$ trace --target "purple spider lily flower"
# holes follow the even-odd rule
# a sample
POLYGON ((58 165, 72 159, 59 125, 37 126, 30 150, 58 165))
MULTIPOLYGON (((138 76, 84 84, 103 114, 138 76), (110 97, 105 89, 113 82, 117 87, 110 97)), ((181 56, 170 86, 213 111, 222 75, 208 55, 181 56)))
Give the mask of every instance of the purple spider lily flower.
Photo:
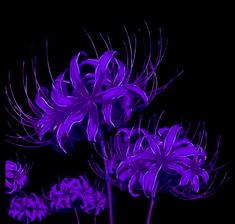
MULTIPOLYGON (((174 125, 170 128, 160 128, 156 133, 150 133, 142 128, 130 129, 125 128, 120 130, 116 135, 112 144, 109 166, 110 175, 115 175, 116 177, 111 181, 122 188, 127 186, 130 193, 133 197, 139 196, 142 190, 147 197, 154 198, 158 189, 162 189, 164 184, 165 184, 163 180, 167 180, 168 189, 176 195, 179 194, 178 188, 183 188, 190 195, 193 193, 198 194, 198 198, 202 196, 198 193, 200 189, 202 185, 207 186, 209 181, 209 175, 213 168, 206 166, 206 155, 205 148, 201 146, 205 133, 203 132, 198 144, 194 144, 185 134, 182 127, 178 125, 174 125), (177 183, 177 187, 175 187, 175 183, 177 183)), ((101 169, 93 166, 93 169, 102 177, 102 173, 101 169)))
POLYGON ((207 184, 209 180, 209 172, 203 168, 202 168, 205 164, 206 156, 198 155, 196 156, 194 156, 194 157, 191 161, 186 170, 183 170, 181 179, 179 185, 181 186, 185 186, 189 184, 192 188, 193 191, 197 193, 199 192, 200 184, 200 179, 201 177, 205 184, 207 184))
POLYGON ((13 217, 16 220, 23 222, 27 222, 27 223, 36 221, 37 219, 40 223, 44 217, 45 218, 48 213, 48 210, 46 205, 42 198, 39 197, 35 194, 33 193, 29 195, 17 196, 16 196, 11 200, 9 212, 9 216, 13 217))
POLYGON ((5 177, 6 193, 9 194, 17 193, 17 192, 21 191, 22 188, 27 185, 28 181, 27 174, 28 174, 30 169, 28 165, 23 166, 18 162, 16 163, 12 161, 8 160, 7 160, 5 164, 5 177))
POLYGON ((53 185, 50 191, 49 195, 47 199, 49 201, 51 209, 57 211, 64 209, 69 209, 78 207, 83 211, 89 214, 93 214, 98 215, 101 211, 105 209, 106 205, 106 200, 105 195, 101 192, 93 189, 86 178, 80 175, 79 178, 64 178, 61 183, 53 185))
POLYGON ((50 208, 57 211, 63 209, 71 209, 74 205, 75 202, 80 199, 83 194, 87 193, 92 191, 91 187, 90 187, 88 182, 84 177, 80 176, 79 178, 64 178, 61 183, 60 183, 53 185, 51 189, 49 194, 48 199, 50 202, 50 208))
POLYGON ((85 212, 89 214, 93 214, 98 215, 106 208, 106 199, 105 195, 101 192, 96 190, 94 190, 88 194, 87 193, 82 196, 82 200, 81 209, 85 212))
MULTIPOLYGON (((159 88, 158 85, 156 71, 165 53, 163 46, 161 34, 158 49, 158 55, 155 62, 152 61, 151 55, 152 45, 150 44, 148 57, 144 61, 143 68, 138 72, 133 72, 134 61, 136 54, 136 38, 134 52, 132 48, 129 35, 127 34, 128 40, 130 47, 130 53, 127 49, 127 62, 125 63, 118 58, 118 52, 114 50, 104 41, 108 49, 100 56, 96 58, 91 58, 84 52, 80 52, 72 58, 69 69, 67 69, 54 80, 52 77, 52 84, 50 89, 40 86, 36 77, 36 69, 34 64, 34 73, 37 90, 35 103, 30 99, 27 88, 27 79, 24 84, 24 88, 29 106, 33 114, 28 114, 24 112, 16 100, 10 83, 9 89, 6 92, 10 104, 14 113, 12 116, 20 121, 26 133, 26 137, 17 133, 16 139, 26 140, 30 145, 43 146, 52 142, 45 135, 49 133, 56 137, 56 141, 61 149, 66 152, 65 140, 70 136, 70 132, 73 126, 77 125, 86 129, 86 134, 89 141, 96 142, 97 134, 101 128, 105 124, 111 127, 117 127, 131 118, 132 111, 137 110, 146 106, 152 101, 156 94, 165 89, 172 80, 165 85, 159 88), (31 134, 28 129, 33 129, 35 133, 31 134)), ((147 27, 148 34, 151 41, 149 30, 147 27)))

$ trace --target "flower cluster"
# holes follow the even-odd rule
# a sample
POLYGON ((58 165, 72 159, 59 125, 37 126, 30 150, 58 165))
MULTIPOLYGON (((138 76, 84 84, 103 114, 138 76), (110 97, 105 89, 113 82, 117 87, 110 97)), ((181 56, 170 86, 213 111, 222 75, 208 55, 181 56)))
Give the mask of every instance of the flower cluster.
POLYGON ((44 217, 45 218, 48 213, 48 210, 46 205, 42 198, 38 197, 37 195, 32 193, 31 195, 16 196, 11 200, 9 212, 9 216, 13 217, 16 220, 23 222, 27 222, 27 223, 36 221, 37 219, 40 223, 44 217))
POLYGON ((12 161, 8 160, 5 163, 5 179, 6 193, 9 194, 17 193, 17 192, 21 191, 22 188, 27 185, 28 181, 27 175, 30 169, 28 165, 23 166, 18 162, 16 163, 12 161))
POLYGON ((64 178, 61 182, 56 184, 52 186, 48 196, 48 200, 50 204, 50 208, 55 211, 58 211, 62 209, 70 209, 74 207, 79 207, 83 211, 87 213, 93 213, 97 215, 103 210, 105 209, 106 205, 106 199, 103 193, 99 191, 93 189, 86 178, 82 176, 77 177, 79 178, 64 178))
POLYGON ((114 139, 113 147, 114 149, 110 161, 110 173, 114 173, 116 175, 116 179, 120 186, 127 186, 131 195, 135 197, 139 195, 139 191, 143 191, 146 196, 154 198, 159 185, 164 185, 164 180, 167 180, 167 187, 171 190, 175 189, 175 187, 183 189, 188 192, 189 197, 191 193, 195 194, 195 198, 201 187, 206 186, 209 180, 209 175, 212 168, 205 170, 206 154, 205 148, 201 145, 204 137, 203 133, 198 143, 194 144, 185 134, 182 127, 178 125, 174 125, 170 128, 160 128, 157 133, 150 133, 146 130, 140 128, 134 129, 120 129, 114 139))

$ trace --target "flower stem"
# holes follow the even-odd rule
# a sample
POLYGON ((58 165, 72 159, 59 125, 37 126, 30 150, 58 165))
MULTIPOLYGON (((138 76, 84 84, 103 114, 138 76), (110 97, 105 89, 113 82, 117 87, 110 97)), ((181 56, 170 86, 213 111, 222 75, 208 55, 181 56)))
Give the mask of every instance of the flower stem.
POLYGON ((151 200, 150 206, 148 212, 147 220, 146 224, 150 224, 152 212, 154 205, 155 201, 153 197, 151 200))
POLYGON ((78 215, 77 208, 75 206, 74 209, 77 221, 77 224, 80 224, 79 216, 78 215))
POLYGON ((97 217, 98 216, 94 215, 94 224, 98 223, 97 222, 97 217))
POLYGON ((156 185, 153 192, 151 199, 150 206, 148 212, 147 220, 146 224, 150 224, 151 218, 152 213, 155 201, 155 197, 157 192, 157 183, 156 185))
MULTIPOLYGON (((108 199, 109 213, 109 224, 114 224, 113 216, 113 212, 112 197, 112 192, 111 185, 108 179, 109 179, 108 164, 107 160, 104 159, 105 172, 106 178, 107 195, 108 199)), ((102 153, 105 158, 105 145, 103 139, 102 139, 100 143, 102 148, 102 153)))

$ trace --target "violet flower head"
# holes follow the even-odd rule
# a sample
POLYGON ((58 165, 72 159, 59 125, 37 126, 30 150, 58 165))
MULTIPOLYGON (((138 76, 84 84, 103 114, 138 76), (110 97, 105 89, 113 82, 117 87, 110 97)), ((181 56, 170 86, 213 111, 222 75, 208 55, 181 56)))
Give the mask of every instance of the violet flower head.
POLYGON ((57 211, 63 209, 71 209, 74 205, 77 200, 80 200, 82 194, 83 195, 84 194, 92 191, 91 187, 89 185, 88 181, 82 176, 78 177, 80 178, 64 178, 61 182, 54 185, 52 187, 49 193, 48 200, 50 203, 50 208, 53 210, 57 211))
POLYGON ((48 213, 48 210, 46 205, 42 198, 39 197, 35 194, 33 193, 29 195, 18 196, 14 196, 10 203, 9 216, 10 216, 16 220, 23 222, 27 222, 28 223, 38 220, 40 223, 44 217, 45 218, 48 213))
POLYGON ((8 160, 7 160, 5 164, 5 179, 6 193, 9 194, 17 193, 17 192, 21 191, 22 188, 27 185, 28 181, 27 174, 29 173, 30 167, 27 165, 24 166, 18 162, 16 163, 12 161, 8 160))
MULTIPOLYGON (((123 188, 128 187, 129 192, 133 197, 137 197, 142 190, 146 196, 151 198, 155 198, 157 191, 166 189, 175 195, 180 196, 185 199, 196 199, 209 195, 212 189, 207 189, 210 175, 213 170, 215 163, 215 157, 208 163, 206 163, 206 155, 205 146, 201 144, 206 141, 205 135, 205 130, 203 130, 197 143, 195 144, 189 139, 181 126, 174 125, 170 128, 161 128, 154 133, 150 133, 142 128, 131 129, 120 129, 114 139, 110 158, 110 174, 115 176, 113 183, 118 185, 123 188), (201 194, 200 190, 204 191, 201 194)), ((210 183, 210 188, 212 187, 210 183)))
POLYGON ((92 189, 92 191, 91 193, 90 191, 88 195, 87 193, 82 196, 82 202, 81 207, 82 211, 87 212, 85 213, 99 215, 106 207, 106 198, 103 192, 92 189))
POLYGON ((80 52, 72 58, 69 68, 64 70, 55 80, 51 77, 52 81, 51 88, 41 87, 37 81, 35 64, 33 64, 36 87, 36 97, 34 103, 30 98, 28 93, 27 80, 24 83, 24 88, 28 104, 32 112, 31 114, 25 113, 17 102, 10 83, 9 88, 6 92, 8 99, 13 111, 12 116, 21 123, 26 133, 26 137, 17 133, 16 140, 21 139, 29 143, 29 146, 44 146, 52 141, 45 136, 49 133, 55 136, 58 146, 66 153, 66 147, 65 142, 70 135, 71 129, 75 126, 79 126, 86 130, 87 139, 96 143, 98 131, 105 125, 109 127, 117 127, 130 119, 133 110, 137 110, 146 106, 152 101, 156 94, 165 89, 171 81, 162 87, 158 87, 157 76, 157 69, 165 53, 161 33, 158 48, 158 55, 154 61, 151 57, 152 47, 150 33, 146 25, 150 42, 149 51, 144 60, 142 69, 137 72, 133 70, 136 53, 137 41, 135 36, 133 47, 129 35, 127 34, 129 49, 126 54, 127 59, 125 64, 120 58, 118 51, 115 50, 104 40, 108 50, 95 58, 89 56, 84 52, 80 52), (33 134, 28 130, 33 130, 33 134))

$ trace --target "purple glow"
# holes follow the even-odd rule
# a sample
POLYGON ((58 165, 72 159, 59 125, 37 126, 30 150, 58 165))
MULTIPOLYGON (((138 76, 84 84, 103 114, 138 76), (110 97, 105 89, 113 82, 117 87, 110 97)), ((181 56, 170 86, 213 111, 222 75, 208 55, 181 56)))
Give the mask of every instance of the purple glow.
POLYGON ((16 163, 12 161, 8 160, 7 160, 5 164, 5 179, 6 193, 8 194, 12 194, 21 191, 22 188, 27 185, 28 181, 27 175, 30 169, 27 165, 23 166, 18 162, 16 163))
POLYGON ((47 207, 42 198, 39 197, 35 194, 32 194, 28 195, 16 196, 11 200, 9 212, 9 216, 13 217, 16 220, 27 223, 36 221, 37 219, 40 223, 44 217, 45 218, 48 213, 47 207))

